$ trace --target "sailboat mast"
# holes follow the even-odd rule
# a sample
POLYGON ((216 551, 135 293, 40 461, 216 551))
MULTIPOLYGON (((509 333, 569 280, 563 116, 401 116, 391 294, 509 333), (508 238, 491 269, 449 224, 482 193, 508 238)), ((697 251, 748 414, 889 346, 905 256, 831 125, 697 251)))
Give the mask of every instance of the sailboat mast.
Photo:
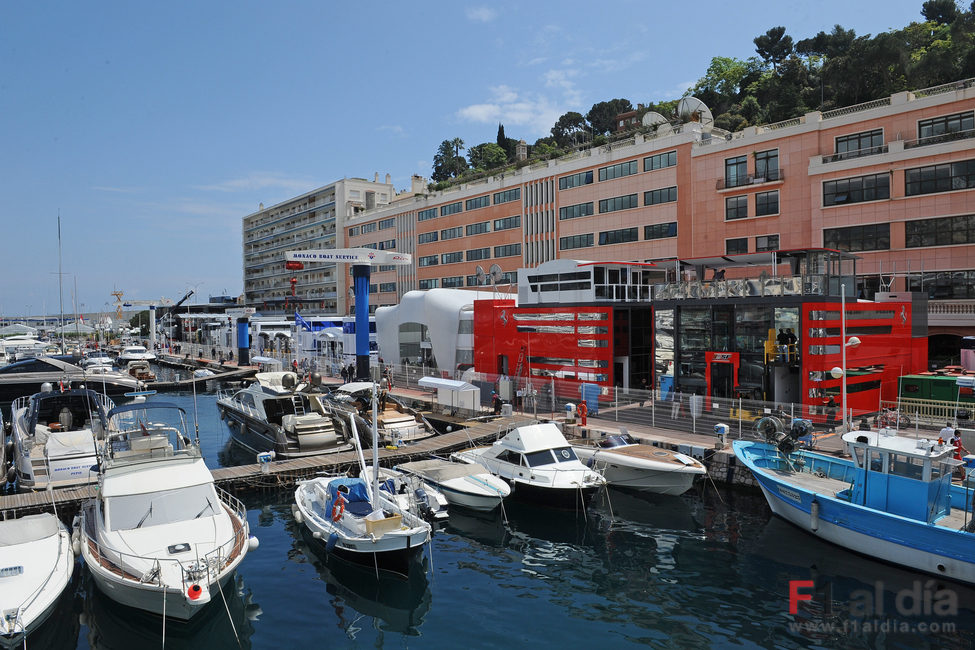
POLYGON ((373 508, 374 511, 380 509, 379 492, 378 437, 379 439, 377 405, 377 384, 373 381, 372 390, 372 427, 373 457, 372 461, 373 465, 373 493, 374 497, 373 508))
POLYGON ((57 220, 58 226, 58 265, 59 287, 60 331, 61 329, 61 354, 65 353, 63 300, 63 285, 61 245, 61 226, 60 213, 58 210, 58 216, 57 220))

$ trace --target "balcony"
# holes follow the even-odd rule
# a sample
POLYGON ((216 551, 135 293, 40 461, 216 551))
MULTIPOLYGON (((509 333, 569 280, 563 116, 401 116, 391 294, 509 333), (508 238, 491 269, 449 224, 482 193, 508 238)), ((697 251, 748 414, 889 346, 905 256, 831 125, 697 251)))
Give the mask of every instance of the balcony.
POLYGON ((962 131, 952 132, 906 141, 904 143, 904 148, 908 149, 937 144, 959 140, 967 139, 975 137, 975 129, 970 129, 962 131))
POLYGON ((929 300, 927 305, 928 311, 928 327, 960 327, 971 328, 975 320, 975 300, 956 299, 952 300, 929 300))
POLYGON ((882 154, 888 152, 888 144, 875 146, 849 151, 836 153, 832 155, 823 156, 822 162, 824 164, 867 156, 882 154))
POLYGON ((723 178, 718 180, 716 184, 716 189, 719 190, 742 187, 780 181, 784 180, 784 172, 780 169, 767 171, 764 175, 754 175, 750 174, 745 176, 732 179, 723 178))

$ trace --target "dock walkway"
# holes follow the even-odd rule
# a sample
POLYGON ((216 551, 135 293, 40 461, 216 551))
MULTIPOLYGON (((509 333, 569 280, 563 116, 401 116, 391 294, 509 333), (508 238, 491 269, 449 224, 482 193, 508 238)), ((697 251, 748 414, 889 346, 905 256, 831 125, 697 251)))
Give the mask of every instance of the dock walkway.
MULTIPOLYGON (((293 487, 298 481, 324 474, 350 473, 358 466, 358 456, 355 450, 286 460, 273 461, 265 467, 257 464, 212 469, 215 483, 225 490, 236 493, 257 489, 281 489, 293 487)), ((514 428, 535 421, 528 417, 517 415, 502 418, 489 422, 479 422, 470 427, 438 435, 396 448, 380 448, 379 453, 380 465, 385 466, 445 454, 477 444, 491 442, 514 428)), ((6 517, 35 512, 56 510, 61 515, 75 511, 82 502, 96 495, 96 485, 83 486, 0 496, 0 512, 6 517)), ((371 462, 371 449, 364 450, 367 463, 371 462)))

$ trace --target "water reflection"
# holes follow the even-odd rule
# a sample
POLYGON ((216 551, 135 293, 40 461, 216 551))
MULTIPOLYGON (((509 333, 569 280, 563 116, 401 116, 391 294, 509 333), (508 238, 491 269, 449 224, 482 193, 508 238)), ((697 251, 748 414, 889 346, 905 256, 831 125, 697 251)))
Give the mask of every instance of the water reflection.
POLYGON ((218 597, 189 621, 167 620, 164 631, 162 617, 118 604, 100 592, 89 578, 84 591, 84 621, 88 627, 88 643, 91 648, 127 650, 142 648, 192 649, 251 648, 250 638, 254 632, 253 622, 258 621, 261 611, 241 578, 239 574, 225 585, 223 592, 226 602, 218 597))
POLYGON ((326 585, 329 606, 334 612, 340 626, 352 640, 365 625, 370 624, 382 632, 393 632, 410 636, 419 636, 422 623, 430 608, 432 597, 427 577, 428 567, 427 557, 422 556, 410 570, 408 579, 381 571, 378 576, 370 569, 352 564, 325 552, 322 543, 305 535, 305 526, 300 526, 301 530, 291 530, 296 536, 295 548, 311 562, 326 585))

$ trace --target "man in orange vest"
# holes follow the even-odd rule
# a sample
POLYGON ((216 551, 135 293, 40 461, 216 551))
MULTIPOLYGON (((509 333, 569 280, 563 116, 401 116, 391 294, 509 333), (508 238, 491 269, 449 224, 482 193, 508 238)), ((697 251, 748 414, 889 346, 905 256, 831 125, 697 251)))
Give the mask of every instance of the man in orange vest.
POLYGON ((577 411, 580 419, 581 426, 585 427, 587 424, 588 407, 585 401, 584 401, 579 404, 577 411))

